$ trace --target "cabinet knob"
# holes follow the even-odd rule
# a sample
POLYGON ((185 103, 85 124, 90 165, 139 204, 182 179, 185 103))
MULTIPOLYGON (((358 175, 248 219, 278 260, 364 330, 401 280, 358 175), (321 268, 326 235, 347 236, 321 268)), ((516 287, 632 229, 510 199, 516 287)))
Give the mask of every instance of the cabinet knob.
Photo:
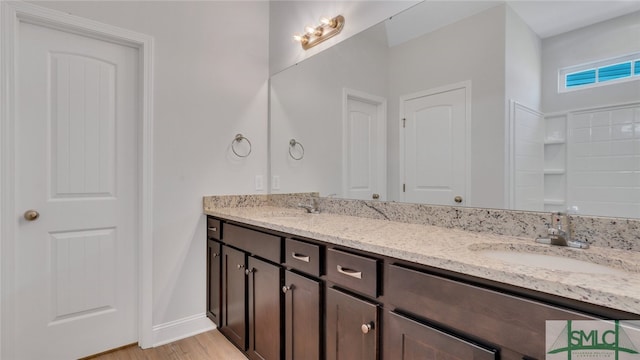
POLYGON ((251 268, 253 269, 247 269, 245 270, 245 274, 248 275, 255 271, 255 269, 251 268))
POLYGON ((286 285, 282 287, 282 291, 283 293, 287 293, 289 290, 293 290, 295 288, 293 284, 289 285, 291 286, 286 286, 286 285))
POLYGON ((239 269, 239 270, 244 268, 244 265, 242 264, 237 264, 237 269, 239 269))
POLYGON ((374 327, 373 321, 369 323, 363 324, 361 326, 361 330, 363 334, 368 334, 374 327))
POLYGON ((462 203, 463 199, 461 196, 455 196, 454 199, 455 202, 458 203, 462 203))
POLYGON ((214 258, 219 256, 219 253, 212 253, 212 257, 214 258))
POLYGON ((372 199, 377 200, 380 198, 380 195, 376 193, 375 193, 373 194, 372 195, 372 199))

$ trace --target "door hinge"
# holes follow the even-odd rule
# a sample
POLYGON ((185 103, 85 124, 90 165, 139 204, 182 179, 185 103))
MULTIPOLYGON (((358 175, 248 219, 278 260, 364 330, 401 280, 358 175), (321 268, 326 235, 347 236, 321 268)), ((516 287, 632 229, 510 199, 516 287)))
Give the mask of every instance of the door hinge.
POLYGON ((404 118, 402 119, 403 123, 403 128, 406 128, 406 118, 404 118))
POLYGON ((402 188, 404 193, 405 191, 406 193, 406 184, 403 184, 402 188))

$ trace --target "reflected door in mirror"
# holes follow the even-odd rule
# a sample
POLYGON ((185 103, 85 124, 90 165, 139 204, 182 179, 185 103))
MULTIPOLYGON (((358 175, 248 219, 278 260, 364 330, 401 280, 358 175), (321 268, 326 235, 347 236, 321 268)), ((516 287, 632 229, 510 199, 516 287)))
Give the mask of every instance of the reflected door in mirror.
POLYGON ((469 194, 466 193, 467 143, 467 87, 464 85, 424 92, 406 98, 402 101, 404 144, 401 160, 404 168, 404 183, 402 201, 443 205, 464 205, 469 194), (464 199, 456 203, 455 198, 464 199))
POLYGON ((343 138, 345 138, 343 162, 343 192, 345 197, 353 199, 368 200, 375 199, 386 200, 386 99, 349 89, 345 89, 343 138))

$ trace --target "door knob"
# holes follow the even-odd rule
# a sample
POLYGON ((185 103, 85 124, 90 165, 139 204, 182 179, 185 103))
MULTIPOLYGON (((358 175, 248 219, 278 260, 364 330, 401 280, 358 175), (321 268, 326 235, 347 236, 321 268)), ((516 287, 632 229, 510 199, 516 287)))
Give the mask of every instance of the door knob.
POLYGON ((24 217, 27 221, 33 221, 38 219, 39 217, 40 216, 38 211, 31 209, 26 211, 25 210, 24 217))
POLYGON ((455 202, 457 203, 461 203, 463 200, 464 199, 460 196, 456 196, 454 199, 455 202))

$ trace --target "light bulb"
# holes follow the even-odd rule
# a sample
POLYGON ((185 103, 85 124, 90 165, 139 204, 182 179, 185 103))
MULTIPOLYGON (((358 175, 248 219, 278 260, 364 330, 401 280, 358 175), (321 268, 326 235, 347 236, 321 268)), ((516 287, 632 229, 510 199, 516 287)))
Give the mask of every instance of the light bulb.
POLYGON ((305 32, 310 35, 314 34, 316 30, 315 29, 314 27, 310 26, 306 26, 305 28, 305 32))
POLYGON ((320 21, 324 26, 328 26, 332 28, 336 28, 337 24, 337 22, 335 18, 332 18, 330 19, 326 17, 322 17, 320 20, 320 21))

